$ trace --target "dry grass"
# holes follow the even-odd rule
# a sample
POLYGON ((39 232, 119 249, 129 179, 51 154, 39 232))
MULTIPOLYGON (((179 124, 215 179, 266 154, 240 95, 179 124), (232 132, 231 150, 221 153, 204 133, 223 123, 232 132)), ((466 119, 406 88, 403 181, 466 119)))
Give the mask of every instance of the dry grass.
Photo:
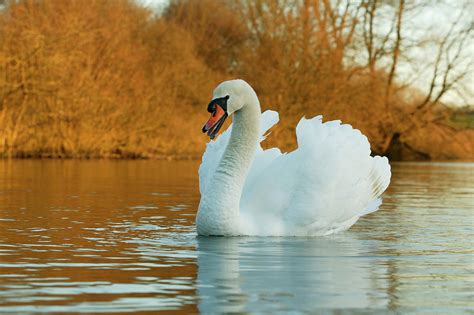
POLYGON ((264 109, 271 108, 280 111, 282 121, 266 145, 278 145, 288 150, 294 147, 294 127, 300 116, 324 115, 326 119, 341 119, 356 126, 369 136, 375 152, 390 154, 393 137, 422 151, 429 157, 456 158, 473 158, 472 137, 457 136, 457 132, 439 127, 434 140, 426 134, 433 122, 414 127, 413 121, 433 114, 430 109, 414 115, 406 89, 402 90, 394 83, 387 88, 388 69, 371 69, 346 61, 352 39, 346 31, 334 32, 334 25, 321 25, 317 28, 308 28, 309 14, 313 9, 301 5, 298 15, 290 15, 276 1, 251 1, 239 3, 214 0, 192 1, 175 1, 163 16, 155 17, 147 10, 128 0, 44 0, 10 1, 0 15, 0 155, 6 157, 99 157, 140 158, 199 157, 207 140, 200 132, 201 125, 207 118, 206 106, 214 86, 224 79, 240 77, 250 82, 256 89, 264 109), (447 137, 461 137, 466 143, 460 147, 437 140, 447 137), (441 145, 448 153, 439 156, 431 144, 441 145))

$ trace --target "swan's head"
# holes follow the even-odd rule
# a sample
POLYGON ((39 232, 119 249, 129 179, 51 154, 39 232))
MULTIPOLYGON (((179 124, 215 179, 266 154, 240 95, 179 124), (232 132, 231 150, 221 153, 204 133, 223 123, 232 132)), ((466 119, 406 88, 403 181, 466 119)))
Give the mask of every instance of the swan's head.
POLYGON ((213 93, 213 97, 206 110, 211 113, 211 116, 202 129, 203 132, 207 132, 210 138, 213 139, 221 128, 226 118, 242 108, 246 102, 244 98, 250 91, 255 93, 248 83, 242 80, 229 80, 221 83, 216 87, 213 93))

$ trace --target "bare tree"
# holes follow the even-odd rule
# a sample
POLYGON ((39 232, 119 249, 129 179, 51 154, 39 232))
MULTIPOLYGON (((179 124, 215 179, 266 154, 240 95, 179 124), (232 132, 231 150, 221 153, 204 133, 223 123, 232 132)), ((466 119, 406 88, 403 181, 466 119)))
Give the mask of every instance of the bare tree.
POLYGON ((473 25, 471 20, 466 22, 463 18, 467 9, 465 4, 461 10, 458 16, 446 34, 441 38, 437 44, 437 52, 435 61, 434 61, 429 88, 424 99, 420 103, 416 105, 416 110, 421 110, 431 105, 438 103, 445 94, 456 87, 457 84, 462 80, 471 72, 473 63, 471 54, 472 52, 466 54, 465 50, 472 49, 472 43, 473 25), (459 25, 464 22, 466 25, 459 25))

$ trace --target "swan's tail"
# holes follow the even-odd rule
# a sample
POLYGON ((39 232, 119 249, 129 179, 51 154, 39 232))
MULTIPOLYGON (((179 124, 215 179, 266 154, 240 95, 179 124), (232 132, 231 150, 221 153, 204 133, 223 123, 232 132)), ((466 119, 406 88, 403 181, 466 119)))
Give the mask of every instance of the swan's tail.
POLYGON ((371 188, 372 199, 364 210, 360 213, 360 217, 361 216, 377 211, 379 207, 382 203, 382 199, 380 197, 387 188, 390 182, 391 174, 391 168, 387 158, 379 156, 373 157, 373 162, 371 170, 369 174, 369 181, 371 184, 371 188))
POLYGON ((373 159, 373 163, 372 168, 370 173, 370 177, 372 185, 372 195, 374 199, 379 197, 387 188, 389 184, 391 176, 390 165, 386 157, 375 156, 373 159))

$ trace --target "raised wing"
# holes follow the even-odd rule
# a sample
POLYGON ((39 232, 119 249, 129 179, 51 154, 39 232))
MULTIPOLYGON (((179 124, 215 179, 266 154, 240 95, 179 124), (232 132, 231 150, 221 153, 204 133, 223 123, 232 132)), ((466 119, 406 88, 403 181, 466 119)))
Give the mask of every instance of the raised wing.
POLYGON ((370 146, 366 137, 349 125, 341 125, 341 121, 322 122, 322 116, 311 119, 302 119, 296 129, 299 149, 287 154, 278 154, 269 150, 263 151, 264 162, 261 170, 252 172, 252 178, 247 179, 241 202, 241 210, 250 234, 275 235, 286 235, 290 230, 293 235, 329 234, 350 227, 360 216, 375 211, 381 203, 379 197, 387 187, 390 180, 390 167, 385 157, 370 157, 370 146))

